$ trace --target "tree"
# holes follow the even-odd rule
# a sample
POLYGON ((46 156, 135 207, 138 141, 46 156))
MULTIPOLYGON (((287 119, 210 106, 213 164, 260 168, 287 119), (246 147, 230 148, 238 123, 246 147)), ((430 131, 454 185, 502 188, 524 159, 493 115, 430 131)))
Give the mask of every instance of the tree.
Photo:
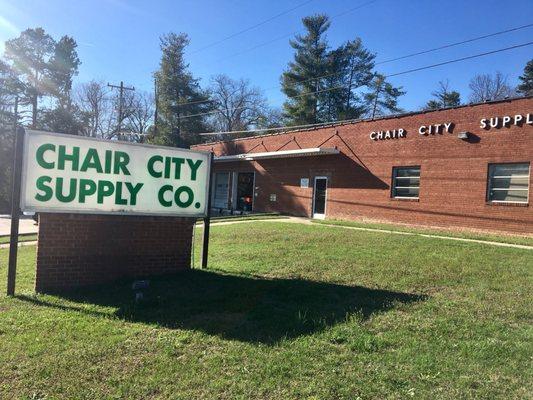
POLYGON ((218 112, 212 116, 214 128, 220 131, 237 131, 246 130, 258 124, 261 120, 266 118, 267 112, 267 103, 265 98, 259 89, 252 87, 248 81, 242 79, 238 80, 234 80, 225 75, 218 75, 212 78, 211 86, 209 91, 213 107, 218 112))
POLYGON ((75 40, 68 36, 63 36, 56 44, 54 48, 54 53, 49 61, 48 74, 50 92, 57 100, 59 107, 70 108, 72 104, 72 85, 73 79, 78 73, 78 68, 81 63, 76 50, 77 44, 75 40))
POLYGON ((460 93, 456 91, 449 89, 449 81, 447 80, 444 82, 440 80, 438 89, 432 93, 433 99, 429 101, 423 109, 431 110, 449 107, 456 107, 461 104, 460 93))
POLYGON ((78 68, 80 64, 76 49, 77 45, 74 39, 65 35, 55 44, 54 53, 49 60, 47 74, 47 85, 49 94, 56 100, 55 108, 44 110, 42 118, 41 125, 45 130, 76 135, 82 134, 84 129, 83 116, 78 108, 73 105, 72 94, 72 84, 74 76, 78 74, 78 68))
POLYGON ((304 36, 298 35, 290 44, 296 50, 293 61, 289 63, 288 68, 282 75, 282 90, 288 98, 284 105, 285 116, 291 125, 309 124, 348 119, 359 118, 371 112, 375 107, 378 112, 396 112, 400 110, 397 104, 397 98, 406 93, 402 89, 393 87, 390 83, 376 79, 377 73, 373 71, 375 55, 364 47, 360 38, 348 41, 336 49, 330 50, 325 35, 330 23, 326 15, 316 15, 302 19, 307 32, 304 36))
POLYGON ((470 80, 469 87, 471 91, 469 98, 471 102, 476 103, 497 100, 501 100, 512 96, 513 90, 507 82, 507 77, 500 72, 498 72, 493 76, 486 74, 477 75, 470 80))
POLYGON ((55 45, 54 39, 41 28, 36 28, 23 31, 18 38, 12 39, 5 43, 5 58, 12 63, 11 67, 14 72, 25 85, 26 90, 25 94, 31 107, 31 128, 37 128, 39 100, 43 95, 49 92, 47 85, 47 76, 49 73, 49 61, 54 53, 55 45))
POLYGON ((78 109, 72 106, 68 108, 58 106, 52 109, 45 110, 43 111, 40 124, 44 130, 61 133, 75 135, 83 135, 85 126, 83 118, 78 109))
POLYGON ((523 74, 518 78, 521 82, 517 87, 517 92, 525 96, 529 96, 533 95, 533 58, 525 66, 523 74))
POLYGON ((143 136, 147 134, 153 122, 154 114, 154 97, 152 94, 144 92, 133 92, 131 105, 127 111, 127 117, 125 123, 126 128, 132 134, 129 140, 138 141, 143 141, 143 136))
POLYGON ((305 17, 302 21, 307 32, 303 35, 296 35, 296 39, 290 41, 291 47, 295 49, 294 60, 288 64, 288 69, 282 74, 281 83, 283 92, 288 98, 284 105, 284 112, 292 125, 319 123, 323 121, 321 113, 323 95, 324 83, 323 76, 327 74, 330 60, 328 58, 328 46, 324 35, 330 25, 329 18, 325 15, 314 15, 316 16, 305 17))
POLYGON ((398 98, 406 93, 402 87, 395 87, 387 81, 384 75, 376 73, 368 86, 371 91, 365 94, 365 98, 368 106, 367 114, 371 117, 382 116, 391 113, 398 113, 403 111, 398 105, 398 98))
POLYGON ((328 115, 326 120, 331 121, 347 119, 359 118, 363 116, 368 107, 360 93, 360 89, 368 85, 372 82, 375 55, 363 47, 360 37, 346 43, 329 54, 329 75, 326 79, 326 85, 327 91, 326 96, 328 104, 328 115))
POLYGON ((159 70, 155 73, 158 96, 158 135, 153 140, 159 143, 181 147, 187 147, 192 144, 200 142, 200 137, 196 134, 207 130, 205 114, 212 109, 208 99, 207 93, 200 88, 199 80, 194 78, 188 69, 188 65, 184 59, 184 51, 189 42, 188 36, 183 33, 179 34, 171 33, 160 38, 162 55, 159 70))
POLYGON ((78 87, 75 98, 76 107, 80 110, 82 120, 84 121, 83 135, 93 137, 107 138, 112 130, 112 111, 111 102, 109 98, 109 88, 102 82, 93 80, 78 87))

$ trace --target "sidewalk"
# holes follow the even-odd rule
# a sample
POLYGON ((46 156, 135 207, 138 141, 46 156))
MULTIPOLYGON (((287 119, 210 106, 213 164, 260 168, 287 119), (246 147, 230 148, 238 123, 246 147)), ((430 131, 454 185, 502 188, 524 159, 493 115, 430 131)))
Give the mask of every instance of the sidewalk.
MULTIPOLYGON (((34 233, 38 233, 38 226, 34 225, 34 220, 30 217, 24 216, 20 218, 19 229, 19 234, 34 233)), ((9 235, 10 233, 10 228, 11 220, 10 215, 0 214, 0 236, 9 235)))

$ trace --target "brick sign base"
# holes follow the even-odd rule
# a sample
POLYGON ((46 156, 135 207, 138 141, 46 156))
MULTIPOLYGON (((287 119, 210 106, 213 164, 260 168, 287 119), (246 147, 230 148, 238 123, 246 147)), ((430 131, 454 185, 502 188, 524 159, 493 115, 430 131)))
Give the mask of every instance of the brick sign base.
POLYGON ((36 273, 36 292, 52 292, 71 289, 83 286, 107 283, 120 278, 142 278, 152 275, 172 273, 190 268, 192 231, 196 218, 95 215, 41 213, 39 217, 39 230, 36 273))

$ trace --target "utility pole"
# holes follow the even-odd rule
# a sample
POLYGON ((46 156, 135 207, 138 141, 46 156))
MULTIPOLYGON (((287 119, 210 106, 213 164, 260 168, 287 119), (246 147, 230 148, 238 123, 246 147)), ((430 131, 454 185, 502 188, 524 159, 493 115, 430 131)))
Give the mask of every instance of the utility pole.
POLYGON ((133 91, 136 89, 133 87, 125 87, 123 81, 121 81, 119 86, 110 84, 108 82, 107 86, 113 89, 119 89, 119 102, 118 109, 119 107, 118 114, 117 133, 119 141, 121 138, 121 128, 123 116, 123 104, 124 90, 129 90, 133 91))
POLYGON ((11 224, 8 266, 7 287, 7 296, 14 296, 15 290, 16 271, 18 247, 20 208, 21 173, 22 165, 23 142, 25 133, 23 128, 18 126, 18 106, 19 100, 18 95, 15 96, 13 129, 14 139, 14 155, 13 160, 11 204, 11 224))

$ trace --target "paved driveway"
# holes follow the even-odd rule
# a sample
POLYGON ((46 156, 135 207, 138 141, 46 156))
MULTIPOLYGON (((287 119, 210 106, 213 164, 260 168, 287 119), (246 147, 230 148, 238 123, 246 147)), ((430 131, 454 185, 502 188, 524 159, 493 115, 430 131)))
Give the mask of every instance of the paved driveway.
MULTIPOLYGON (((20 219, 19 229, 19 233, 36 233, 38 230, 38 226, 34 225, 34 220, 26 216, 20 219)), ((0 215, 0 236, 9 235, 10 233, 10 229, 11 219, 9 215, 0 215)))

